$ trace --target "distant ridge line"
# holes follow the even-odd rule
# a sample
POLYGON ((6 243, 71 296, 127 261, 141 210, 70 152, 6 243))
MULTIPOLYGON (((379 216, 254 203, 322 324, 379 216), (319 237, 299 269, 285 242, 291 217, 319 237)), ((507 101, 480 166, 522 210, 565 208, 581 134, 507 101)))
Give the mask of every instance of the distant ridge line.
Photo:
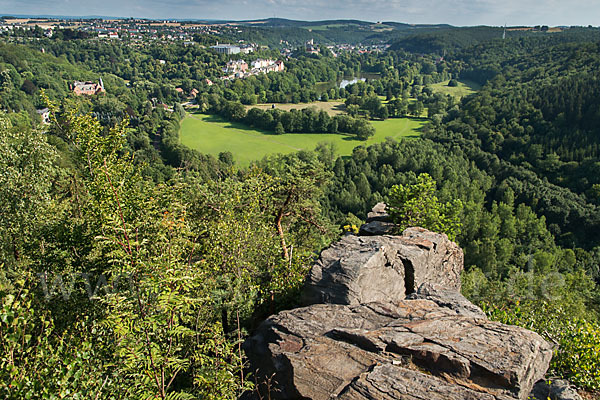
POLYGON ((4 17, 23 18, 35 19, 35 18, 71 20, 114 19, 120 20, 133 19, 156 21, 185 22, 233 23, 240 24, 263 24, 263 26, 302 26, 338 24, 372 25, 377 23, 383 25, 387 25, 395 27, 411 28, 434 27, 449 28, 454 26, 447 24, 413 24, 402 22, 391 21, 377 22, 352 19, 343 19, 313 20, 309 21, 288 19, 284 18, 270 18, 241 20, 223 19, 199 18, 157 18, 126 16, 86 15, 78 16, 68 15, 32 14, 16 14, 0 12, 0 16, 4 17))

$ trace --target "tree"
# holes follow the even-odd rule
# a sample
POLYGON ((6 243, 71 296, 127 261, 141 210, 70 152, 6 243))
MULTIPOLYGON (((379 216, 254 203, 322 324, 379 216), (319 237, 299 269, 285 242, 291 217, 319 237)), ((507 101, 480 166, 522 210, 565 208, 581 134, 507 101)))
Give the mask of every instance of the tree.
MULTIPOLYGON (((182 192, 191 186, 195 192, 200 191, 197 184, 184 185, 179 174, 167 185, 155 185, 142 178, 140 169, 124 150, 127 125, 123 123, 104 133, 98 121, 76 109, 63 110, 60 126, 54 129, 64 129, 64 136, 71 139, 75 150, 74 161, 79 183, 77 195, 72 200, 89 226, 95 233, 89 262, 96 267, 95 273, 114 278, 99 300, 106 312, 100 315, 102 328, 94 334, 94 340, 107 345, 104 350, 104 375, 111 376, 111 384, 119 384, 127 397, 164 399, 189 397, 192 391, 202 397, 235 398, 249 386, 243 375, 243 361, 240 347, 241 325, 237 324, 237 335, 231 337, 215 308, 215 292, 221 288, 217 282, 224 274, 215 274, 216 264, 210 264, 214 243, 200 242, 198 222, 189 219, 187 210, 190 206, 182 192)), ((205 224, 201 232, 212 231, 205 224)), ((241 219, 238 226, 245 226, 247 221, 241 219)), ((251 194, 260 194, 260 190, 251 190, 251 194)), ((235 297, 235 293, 229 292, 228 298, 235 297)), ((254 239, 257 235, 245 235, 254 239)))
POLYGON ((53 183, 58 177, 58 170, 55 164, 58 158, 56 152, 48 143, 44 135, 37 131, 24 131, 14 128, 6 115, 0 115, 0 168, 3 172, 0 176, 0 253, 4 261, 9 265, 20 260, 24 245, 53 218, 53 203, 50 195, 53 183))
POLYGON ((275 134, 280 135, 285 133, 285 130, 281 122, 280 121, 276 123, 275 130, 275 134))
POLYGON ((219 161, 223 162, 225 164, 230 165, 234 165, 235 161, 234 160, 233 154, 229 151, 224 151, 226 152, 220 152, 218 156, 219 161))
POLYGON ((381 105, 377 111, 377 117, 383 120, 385 120, 389 117, 389 113, 388 109, 385 105, 381 105))
MULTIPOLYGON (((289 233, 301 228, 305 224, 315 227, 323 234, 329 233, 321 220, 321 210, 318 200, 330 178, 330 173, 318 159, 316 153, 303 151, 295 154, 271 157, 265 159, 262 163, 266 172, 276 178, 273 186, 272 205, 274 212, 274 226, 279 237, 283 258, 289 260, 290 254, 287 237, 289 233)), ((309 236, 303 239, 308 240, 309 236)))
POLYGON ((424 173, 419 175, 415 184, 409 185, 395 185, 390 189, 389 198, 389 204, 390 214, 397 224, 400 231, 413 226, 419 226, 433 231, 446 233, 451 240, 455 240, 456 236, 460 233, 461 226, 460 216, 462 209, 462 203, 459 199, 451 202, 442 203, 435 194, 436 190, 436 183, 429 174, 424 173))
POLYGON ((375 129, 367 120, 363 119, 357 119, 354 125, 354 129, 357 136, 360 140, 366 140, 371 137, 375 134, 375 129))
POLYGON ((360 108, 358 105, 354 104, 349 104, 348 106, 347 104, 346 110, 349 116, 355 117, 358 113, 360 109, 360 108))

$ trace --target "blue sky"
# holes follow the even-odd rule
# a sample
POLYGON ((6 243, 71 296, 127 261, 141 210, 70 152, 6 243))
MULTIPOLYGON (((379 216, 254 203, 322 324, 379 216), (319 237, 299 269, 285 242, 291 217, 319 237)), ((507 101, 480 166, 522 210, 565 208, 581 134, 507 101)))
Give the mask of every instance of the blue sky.
POLYGON ((447 23, 455 25, 551 25, 600 25, 600 1, 594 0, 405 0, 247 0, 240 1, 228 0, 73 0, 0 0, 0 14, 99 15, 125 17, 217 19, 251 19, 273 17, 307 20, 338 19, 358 19, 372 21, 393 21, 409 23, 447 23))

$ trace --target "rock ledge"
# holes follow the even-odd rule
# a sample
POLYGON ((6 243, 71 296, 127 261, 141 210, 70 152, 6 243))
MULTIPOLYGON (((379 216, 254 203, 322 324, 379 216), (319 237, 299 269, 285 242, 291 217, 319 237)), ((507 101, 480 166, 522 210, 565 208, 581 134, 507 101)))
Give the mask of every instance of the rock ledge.
MULTIPOLYGON (((463 268, 463 251, 445 236, 419 228, 409 228, 400 236, 346 236, 323 252, 308 276, 302 298, 307 307, 282 312, 267 319, 243 345, 258 381, 271 383, 260 387, 265 396, 278 399, 343 399, 348 400, 371 399, 443 400, 476 399, 493 400, 526 399, 537 381, 543 378, 552 357, 552 346, 535 333, 522 328, 489 321, 483 312, 460 294, 460 274, 463 268)), ((388 223, 384 205, 378 204, 369 217, 372 222, 388 223)), ((536 390, 543 392, 552 390, 538 384, 536 390)))

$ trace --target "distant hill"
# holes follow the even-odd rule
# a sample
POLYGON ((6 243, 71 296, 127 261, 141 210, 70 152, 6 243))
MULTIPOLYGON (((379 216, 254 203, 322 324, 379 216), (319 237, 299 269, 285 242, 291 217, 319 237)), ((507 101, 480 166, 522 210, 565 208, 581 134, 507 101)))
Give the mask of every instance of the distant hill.
MULTIPOLYGON (((504 29, 500 27, 479 26, 477 27, 440 27, 437 31, 421 32, 400 38, 396 41, 392 42, 391 50, 401 50, 416 53, 434 53, 441 54, 445 51, 469 47, 480 43, 502 38, 504 29)), ((505 37, 512 37, 525 35, 527 31, 508 31, 505 37)))
POLYGON ((266 18, 268 19, 263 19, 239 21, 227 21, 230 22, 236 22, 241 24, 256 25, 260 25, 266 27, 300 27, 323 26, 347 26, 352 25, 362 27, 382 26, 400 30, 417 30, 424 29, 426 30, 433 29, 449 28, 453 26, 446 24, 437 24, 433 25, 423 24, 412 24, 397 22, 374 22, 350 19, 323 20, 315 21, 311 21, 293 20, 281 18, 266 18))
POLYGON ((387 21, 386 22, 382 22, 382 24, 394 27, 397 29, 415 30, 418 29, 443 29, 451 28, 454 26, 447 24, 435 24, 431 25, 427 24, 411 24, 395 22, 387 21))
POLYGON ((229 21, 232 22, 237 22, 242 24, 259 25, 267 27, 304 27, 309 26, 332 25, 352 25, 365 26, 372 25, 375 23, 366 21, 354 20, 346 20, 342 19, 338 20, 306 21, 298 20, 293 20, 281 18, 269 18, 265 19, 252 20, 240 21, 229 21))
POLYGON ((243 21, 228 21, 228 23, 234 23, 251 27, 269 37, 277 37, 290 43, 297 44, 299 39, 312 38, 319 43, 327 43, 374 44, 391 43, 403 37, 418 33, 436 32, 453 28, 451 25, 444 24, 432 25, 399 23, 401 22, 373 22, 349 19, 310 21, 293 20, 281 18, 269 18, 243 21), (302 32, 310 32, 308 35, 302 32))

